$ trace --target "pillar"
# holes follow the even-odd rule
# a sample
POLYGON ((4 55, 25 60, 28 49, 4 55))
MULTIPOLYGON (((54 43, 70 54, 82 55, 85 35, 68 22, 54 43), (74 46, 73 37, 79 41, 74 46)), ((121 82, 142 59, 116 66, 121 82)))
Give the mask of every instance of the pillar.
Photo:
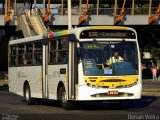
POLYGON ((114 12, 114 16, 118 15, 117 14, 116 12, 117 8, 117 0, 115 0, 114 12))
POLYGON ((17 8, 17 3, 16 5, 17 0, 14 0, 14 15, 18 14, 16 13, 17 11, 16 12, 17 8))
POLYGON ((99 13, 99 0, 97 0, 97 10, 96 14, 98 17, 99 13))
POLYGON ((45 0, 43 0, 43 16, 45 16, 45 8, 46 10, 45 5, 45 0))
POLYGON ((34 8, 36 5, 36 0, 34 0, 34 8))
POLYGON ((7 0, 5 0, 5 16, 7 16, 7 12, 8 4, 7 0))
POLYGON ((151 15, 152 7, 152 0, 150 0, 149 3, 149 17, 151 15))
POLYGON ((72 23, 71 14, 72 16, 71 9, 71 0, 68 0, 67 5, 68 3, 68 30, 72 29, 72 24, 71 21, 72 23))
POLYGON ((135 0, 132 0, 132 8, 131 15, 133 16, 134 15, 135 5, 135 0))
POLYGON ((79 16, 81 16, 82 12, 81 14, 82 10, 82 0, 79 0, 79 16))
POLYGON ((61 15, 65 14, 64 13, 64 0, 61 0, 61 15))

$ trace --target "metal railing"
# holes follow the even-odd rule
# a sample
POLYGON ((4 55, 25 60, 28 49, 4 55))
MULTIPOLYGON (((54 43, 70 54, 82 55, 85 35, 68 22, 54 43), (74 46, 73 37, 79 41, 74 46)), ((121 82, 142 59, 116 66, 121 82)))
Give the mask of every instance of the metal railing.
MULTIPOLYGON (((99 8, 98 10, 98 14, 97 12, 97 8, 89 8, 88 14, 91 15, 107 15, 114 16, 114 8, 99 8)), ((148 15, 149 13, 149 7, 145 7, 147 8, 135 8, 133 13, 135 13, 132 15, 148 15)), ((64 8, 64 11, 63 9, 64 13, 63 14, 61 12, 61 8, 57 9, 53 9, 50 11, 55 11, 51 13, 55 15, 60 15, 62 14, 62 15, 66 15, 68 14, 67 9, 68 8, 64 8)), ((127 15, 131 15, 132 13, 132 8, 125 8, 125 10, 124 14, 127 15)), ((79 15, 79 8, 72 8, 72 15, 79 15)), ((157 9, 158 8, 152 7, 151 10, 151 14, 154 14, 157 9)), ((118 8, 116 10, 116 15, 119 15, 120 14, 120 10, 122 9, 118 8)), ((83 14, 84 10, 82 8, 80 13, 83 14)))
MULTIPOLYGON (((88 14, 91 15, 109 15, 114 16, 114 8, 99 8, 97 13, 97 8, 89 8, 88 14)), ((63 11, 62 8, 51 8, 51 15, 66 15, 68 14, 68 10, 67 8, 63 8, 63 11)), ((134 15, 148 15, 149 13, 149 7, 146 7, 142 8, 134 8, 134 15)), ((72 8, 72 15, 79 15, 80 12, 82 16, 83 13, 84 11, 84 8, 81 8, 81 11, 79 11, 79 8, 72 8)), ((16 9, 17 13, 13 14, 19 16, 24 13, 23 10, 25 8, 20 7, 16 9)), ((125 15, 131 15, 132 13, 132 8, 125 8, 125 15)), ((155 12, 157 9, 157 7, 152 7, 151 10, 151 14, 155 14, 155 12)), ((4 15, 5 13, 5 12, 4 8, 0 8, 0 15, 4 15)), ((121 8, 117 8, 116 11, 116 15, 119 15, 120 9, 121 11, 121 8)), ((41 7, 36 8, 39 9, 43 14, 43 8, 41 7)))

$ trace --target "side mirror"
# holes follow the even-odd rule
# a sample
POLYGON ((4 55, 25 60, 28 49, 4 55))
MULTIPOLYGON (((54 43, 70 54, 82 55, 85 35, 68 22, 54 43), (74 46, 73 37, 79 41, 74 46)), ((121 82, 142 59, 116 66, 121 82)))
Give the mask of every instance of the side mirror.
POLYGON ((77 40, 75 34, 69 34, 68 37, 68 41, 71 41, 72 42, 77 40))
POLYGON ((76 49, 76 53, 78 57, 82 57, 82 49, 83 48, 79 47, 76 49))

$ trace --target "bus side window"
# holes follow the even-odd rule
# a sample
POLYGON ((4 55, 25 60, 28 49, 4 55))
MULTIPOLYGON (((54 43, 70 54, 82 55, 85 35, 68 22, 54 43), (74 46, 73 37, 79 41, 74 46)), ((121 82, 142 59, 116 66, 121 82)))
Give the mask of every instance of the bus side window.
POLYGON ((23 59, 24 53, 24 48, 25 50, 24 45, 19 45, 18 48, 18 65, 23 65, 23 63, 24 57, 23 59))
POLYGON ((56 63, 56 59, 55 52, 50 52, 50 63, 56 63))
POLYGON ((22 61, 23 59, 23 65, 26 65, 27 63, 26 55, 24 53, 23 57, 22 61))
POLYGON ((64 51, 59 51, 58 54, 58 63, 66 64, 68 59, 67 56, 67 50, 62 50, 64 51))
POLYGON ((56 52, 58 53, 58 63, 63 63, 63 56, 61 52, 61 51, 56 52))
POLYGON ((26 54, 27 64, 32 64, 32 56, 33 44, 26 44, 26 54))
POLYGON ((42 43, 37 43, 33 44, 33 64, 41 64, 42 62, 42 43))
POLYGON ((17 61, 16 63, 17 55, 17 46, 11 46, 10 49, 10 65, 13 66, 11 65, 16 65, 17 61))
POLYGON ((57 51, 58 55, 58 63, 62 64, 66 64, 68 60, 67 54, 68 46, 68 40, 65 38, 67 37, 63 38, 59 40, 58 41, 58 53, 57 51))
POLYGON ((56 40, 50 42, 49 50, 49 54, 50 58, 49 59, 49 63, 54 64, 55 64, 57 60, 56 59, 56 48, 57 50, 56 46, 57 42, 56 40))
POLYGON ((68 37, 64 37, 62 38, 57 39, 59 40, 54 40, 50 42, 49 53, 49 63, 54 64, 66 64, 68 59, 67 58, 68 43, 68 40, 66 38, 68 37))
POLYGON ((67 51, 68 50, 64 51, 64 56, 63 63, 67 64, 66 63, 68 62, 67 51))

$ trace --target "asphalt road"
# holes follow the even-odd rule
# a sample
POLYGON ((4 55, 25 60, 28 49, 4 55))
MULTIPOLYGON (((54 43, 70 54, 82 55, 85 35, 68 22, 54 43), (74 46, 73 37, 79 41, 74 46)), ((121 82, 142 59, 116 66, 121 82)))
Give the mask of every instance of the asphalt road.
POLYGON ((118 108, 112 104, 104 103, 78 103, 75 110, 71 110, 67 111, 61 108, 59 103, 55 101, 45 100, 42 102, 40 102, 35 105, 26 105, 23 97, 17 95, 10 92, 8 92, 8 88, 4 86, 0 88, 0 120, 31 120, 48 120, 52 119, 59 120, 92 120, 122 120, 126 120, 128 119, 133 120, 137 119, 141 117, 145 120, 149 119, 149 117, 155 120, 160 120, 160 97, 152 96, 142 96, 142 100, 130 101, 123 101, 121 106, 122 107, 118 108))

